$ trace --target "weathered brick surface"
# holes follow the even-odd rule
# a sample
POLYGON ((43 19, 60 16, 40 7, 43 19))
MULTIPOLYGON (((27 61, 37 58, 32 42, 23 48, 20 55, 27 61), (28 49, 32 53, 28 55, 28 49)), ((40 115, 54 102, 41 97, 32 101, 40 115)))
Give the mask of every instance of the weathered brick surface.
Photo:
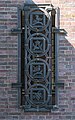
POLYGON ((18 92, 16 88, 12 89, 11 87, 11 83, 13 82, 17 82, 18 76, 17 77, 18 68, 18 64, 17 66, 18 60, 18 35, 16 34, 11 34, 10 29, 11 31, 11 28, 17 27, 18 23, 18 19, 17 10, 18 5, 24 5, 22 4, 26 1, 24 0, 0 0, 0 120, 75 120, 75 0, 33 0, 34 2, 43 3, 50 3, 54 5, 55 7, 59 7, 60 12, 59 13, 59 27, 65 29, 65 30, 67 33, 66 35, 60 34, 59 33, 58 46, 58 65, 59 77, 58 75, 59 80, 64 82, 65 84, 64 88, 58 88, 58 104, 59 108, 58 111, 46 112, 45 113, 41 112, 32 112, 24 113, 24 111, 20 109, 18 109, 18 92))

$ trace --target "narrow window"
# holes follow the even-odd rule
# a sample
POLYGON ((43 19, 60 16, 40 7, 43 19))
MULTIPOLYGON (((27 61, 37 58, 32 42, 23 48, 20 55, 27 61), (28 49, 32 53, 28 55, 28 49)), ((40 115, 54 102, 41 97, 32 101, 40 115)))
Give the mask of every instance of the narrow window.
POLYGON ((46 4, 45 6, 39 5, 37 6, 33 5, 29 7, 30 6, 26 5, 24 6, 24 10, 21 11, 21 27, 22 31, 21 38, 21 81, 22 85, 21 90, 21 104, 24 108, 25 111, 50 111, 52 107, 55 103, 55 35, 52 31, 52 27, 55 27, 55 14, 52 13, 53 8, 49 9, 48 9, 46 4))

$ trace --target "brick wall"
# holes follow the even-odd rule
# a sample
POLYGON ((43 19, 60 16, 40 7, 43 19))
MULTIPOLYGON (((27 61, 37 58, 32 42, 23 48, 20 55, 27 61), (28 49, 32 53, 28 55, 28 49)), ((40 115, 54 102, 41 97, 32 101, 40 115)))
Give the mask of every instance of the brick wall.
POLYGON ((34 2, 43 3, 48 3, 48 2, 52 4, 56 7, 59 7, 60 12, 59 15, 59 27, 65 29, 65 30, 67 34, 66 35, 62 34, 59 34, 58 41, 58 68, 59 74, 58 78, 59 80, 64 82, 65 83, 64 88, 58 88, 58 103, 59 109, 55 111, 49 112, 29 112, 24 113, 24 111, 20 109, 18 109, 18 90, 15 88, 12 89, 11 87, 11 83, 16 83, 18 78, 18 35, 16 34, 12 34, 10 30, 13 28, 17 27, 18 23, 17 6, 20 5, 24 5, 22 4, 26 1, 22 0, 0 0, 0 120, 75 120, 75 1, 73 0, 33 0, 34 2))

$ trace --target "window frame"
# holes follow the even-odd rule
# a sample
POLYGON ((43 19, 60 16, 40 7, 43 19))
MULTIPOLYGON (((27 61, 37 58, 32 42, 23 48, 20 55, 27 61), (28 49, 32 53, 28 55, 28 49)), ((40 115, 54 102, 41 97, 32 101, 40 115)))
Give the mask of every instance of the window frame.
MULTIPOLYGON (((12 83, 12 87, 17 87, 18 89, 18 106, 19 108, 23 107, 22 104, 21 90, 22 86, 21 77, 21 67, 22 69, 21 65, 21 61, 22 63, 21 58, 21 51, 22 53, 21 48, 21 35, 22 31, 21 26, 21 12, 23 9, 23 8, 19 6, 18 9, 18 28, 10 30, 14 33, 17 33, 18 35, 18 82, 16 83, 12 83)), ((60 31, 62 30, 58 31, 60 30, 57 28, 57 29, 55 28, 59 26, 58 25, 59 20, 58 22, 58 13, 57 15, 59 8, 57 9, 52 8, 52 7, 51 5, 52 10, 56 11, 55 18, 55 27, 52 27, 52 33, 56 34, 54 35, 55 37, 55 84, 54 84, 56 88, 55 89, 55 104, 52 105, 52 108, 55 108, 53 107, 58 105, 58 91, 57 93, 58 89, 58 86, 64 86, 64 84, 59 82, 58 81, 58 48, 59 38, 58 40, 59 36, 59 32, 62 32, 60 31)), ((63 29, 63 33, 66 33, 64 31, 63 29)))
MULTIPOLYGON (((23 36, 24 27, 25 27, 23 23, 24 21, 22 18, 23 18, 22 13, 24 12, 22 9, 21 13, 21 27, 22 31, 21 36, 21 81, 22 85, 21 90, 21 104, 20 105, 24 106, 22 104, 23 100, 22 95, 24 94, 24 90, 23 86, 24 82, 22 81, 24 76, 24 60, 23 56, 24 58, 23 49, 25 49, 22 42, 23 40, 23 38, 24 34, 23 36), (22 56, 22 54, 23 54, 23 55, 22 56)), ((53 78, 54 76, 54 81, 52 83, 52 87, 55 89, 53 90, 52 88, 52 106, 56 104, 56 92, 55 79, 55 70, 56 72, 55 66, 57 66, 55 63, 56 59, 55 61, 55 56, 56 52, 55 52, 57 47, 55 47, 56 46, 55 39, 55 34, 56 33, 52 32, 53 36, 54 44, 53 48, 54 47, 53 49, 54 49, 54 56, 53 60, 54 58, 54 63, 53 68, 54 66, 54 72, 53 70, 54 75, 53 78)), ((52 9, 51 15, 52 17, 52 28, 55 28, 55 9, 52 9)), ((53 64, 53 63, 52 62, 52 64, 53 64)))

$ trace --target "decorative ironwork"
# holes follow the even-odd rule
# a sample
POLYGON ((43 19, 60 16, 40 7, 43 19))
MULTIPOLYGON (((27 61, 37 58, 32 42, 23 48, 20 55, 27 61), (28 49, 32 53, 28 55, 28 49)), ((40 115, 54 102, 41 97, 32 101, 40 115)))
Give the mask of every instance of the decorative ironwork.
POLYGON ((51 97, 49 90, 46 88, 47 87, 41 84, 36 84, 34 85, 33 85, 29 88, 27 92, 28 92, 28 95, 26 95, 26 98, 29 103, 33 104, 33 106, 40 106, 38 105, 43 106, 50 101, 51 97))
POLYGON ((50 50, 51 42, 52 41, 48 39, 50 38, 47 38, 44 34, 40 33, 35 33, 31 35, 27 40, 25 44, 26 49, 33 55, 38 55, 36 56, 44 55, 50 50))
POLYGON ((24 11, 25 13, 25 47, 25 100, 24 107, 25 111, 50 111, 50 109, 52 102, 52 94, 51 96, 52 88, 51 77, 52 67, 51 63, 52 63, 51 44, 51 23, 52 25, 51 18, 51 11, 46 11, 45 8, 40 8, 36 7, 35 9, 35 7, 28 10, 29 11, 24 11))
POLYGON ((27 76, 31 79, 33 80, 37 80, 41 79, 46 80, 46 79, 49 75, 51 71, 47 62, 42 59, 38 58, 32 60, 25 66, 26 70, 27 71, 25 71, 27 76))
POLYGON ((45 29, 46 29, 50 22, 50 16, 46 10, 42 8, 37 8, 39 7, 35 8, 32 8, 29 12, 27 16, 26 22, 31 29, 35 31, 36 30, 37 31, 41 31, 45 29))
POLYGON ((53 74, 57 74, 56 68, 54 67, 57 67, 57 64, 55 64, 55 58, 57 57, 55 53, 54 52, 54 47, 55 45, 55 50, 57 53, 56 44, 56 39, 54 42, 54 40, 56 33, 66 33, 62 30, 64 29, 56 29, 55 26, 55 20, 54 22, 55 16, 55 11, 53 8, 53 6, 48 5, 50 4, 45 4, 43 7, 43 4, 34 5, 32 4, 25 4, 23 9, 20 8, 19 11, 18 19, 20 24, 18 24, 18 28, 12 29, 11 32, 13 33, 17 33, 19 37, 19 47, 18 45, 19 60, 18 65, 19 63, 19 73, 18 78, 19 78, 17 83, 12 83, 12 88, 18 88, 19 94, 19 104, 20 106, 21 104, 25 111, 50 111, 53 107, 53 109, 57 109, 57 107, 55 104, 55 89, 57 89, 57 87, 63 87, 64 85, 64 83, 60 83, 60 81, 56 82, 55 81, 56 76, 53 74), (22 38, 22 42, 21 40, 22 38))

